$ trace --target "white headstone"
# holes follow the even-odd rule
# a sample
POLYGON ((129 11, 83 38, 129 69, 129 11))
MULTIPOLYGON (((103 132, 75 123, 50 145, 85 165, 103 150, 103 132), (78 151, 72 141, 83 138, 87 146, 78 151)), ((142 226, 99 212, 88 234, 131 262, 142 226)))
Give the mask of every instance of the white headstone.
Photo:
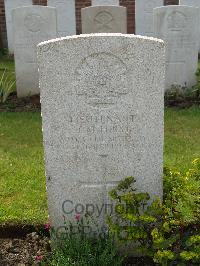
POLYGON ((33 5, 32 4, 32 0, 4 0, 5 7, 6 25, 7 33, 8 49, 10 54, 13 54, 14 52, 13 35, 12 17, 12 10, 18 7, 25 6, 33 5))
POLYGON ((39 87, 37 57, 37 44, 43 41, 55 38, 57 36, 56 15, 56 9, 48 7, 40 6, 31 6, 29 7, 24 7, 18 8, 13 10, 13 18, 14 40, 15 69, 16 73, 17 93, 18 97, 23 97, 33 95, 39 93, 39 87))
POLYGON ((69 221, 74 221, 74 215, 79 212, 84 215, 89 205, 93 212, 93 217, 99 225, 103 224, 106 213, 106 204, 110 202, 108 192, 125 177, 132 176, 136 178, 139 191, 149 192, 152 197, 157 196, 162 197, 163 127, 164 72, 165 70, 164 45, 161 40, 130 35, 116 34, 93 34, 76 36, 54 40, 40 44, 38 49, 43 129, 49 211, 51 223, 56 227, 62 226, 64 221, 63 215, 69 221))
POLYGON ((166 89, 171 89, 172 86, 185 87, 190 87, 196 84, 196 78, 195 73, 197 69, 198 63, 198 41, 199 21, 198 16, 199 12, 197 8, 185 6, 168 6, 154 9, 154 28, 156 37, 164 40, 166 44, 166 89))
MULTIPOLYGON (((199 9, 199 26, 200 24, 200 0, 179 0, 179 4, 181 5, 185 5, 189 6, 198 7, 199 9)), ((200 31, 199 33, 199 54, 200 52, 200 31)))
POLYGON ((115 6, 92 6, 94 7, 89 7, 81 9, 82 27, 82 33, 127 33, 127 10, 125 7, 115 6))
POLYGON ((58 33, 58 37, 60 37, 74 35, 76 34, 76 26, 75 7, 75 0, 48 0, 48 6, 51 6, 56 8, 57 10, 57 21, 58 33))
POLYGON ((104 5, 102 6, 107 5, 119 5, 119 0, 92 0, 92 6, 99 6, 104 5))
POLYGON ((153 36, 153 9, 164 5, 164 0, 135 0, 135 26, 136 34, 144 36, 153 36))
POLYGON ((200 7, 200 1, 198 0, 179 0, 179 5, 185 5, 189 6, 200 7))

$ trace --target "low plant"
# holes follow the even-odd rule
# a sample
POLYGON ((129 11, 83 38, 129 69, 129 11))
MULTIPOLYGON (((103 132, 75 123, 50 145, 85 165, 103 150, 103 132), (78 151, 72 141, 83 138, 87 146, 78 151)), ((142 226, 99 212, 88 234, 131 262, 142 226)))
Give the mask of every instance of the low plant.
POLYGON ((3 57, 8 56, 8 49, 4 48, 0 48, 0 59, 3 57))
POLYGON ((148 193, 138 193, 134 185, 136 181, 133 177, 129 177, 119 183, 117 187, 110 192, 110 196, 115 203, 115 213, 107 219, 108 224, 110 229, 122 243, 132 244, 134 252, 138 255, 153 258, 154 262, 160 265, 199 265, 200 261, 200 223, 200 159, 193 160, 193 167, 184 173, 172 171, 166 168, 164 170, 164 199, 162 203, 158 197, 150 201, 150 197, 148 193))
POLYGON ((200 102, 200 66, 199 66, 195 74, 197 78, 197 84, 192 87, 186 87, 188 86, 183 87, 179 85, 172 85, 170 89, 168 89, 165 93, 165 105, 176 105, 184 103, 193 104, 199 104, 200 102))
POLYGON ((194 87, 193 92, 196 96, 196 98, 200 99, 200 68, 199 66, 196 72, 197 82, 197 83, 194 87))
POLYGON ((16 82, 14 78, 13 79, 13 74, 8 72, 8 71, 5 67, 1 75, 0 76, 0 102, 4 103, 7 99, 10 94, 15 91, 15 84, 16 82))
POLYGON ((75 227, 71 224, 67 225, 65 224, 65 229, 62 236, 60 235, 59 239, 55 239, 56 233, 54 229, 51 229, 51 237, 54 242, 54 249, 49 258, 36 258, 36 260, 40 262, 40 265, 58 266, 72 266, 70 265, 85 266, 89 265, 92 266, 114 266, 121 266, 123 262, 124 258, 118 254, 117 250, 115 246, 113 236, 108 233, 101 235, 101 234, 97 237, 85 233, 85 222, 77 214, 75 218, 78 221, 75 227), (74 227, 76 230, 74 231, 74 227))

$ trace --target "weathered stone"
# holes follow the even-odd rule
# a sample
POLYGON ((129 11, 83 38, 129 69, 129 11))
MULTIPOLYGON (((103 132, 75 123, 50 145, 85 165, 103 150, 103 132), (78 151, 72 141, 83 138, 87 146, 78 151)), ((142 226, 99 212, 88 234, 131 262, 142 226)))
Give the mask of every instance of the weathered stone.
POLYGON ((55 7, 57 10, 57 19, 58 35, 59 37, 68 36, 76 34, 76 26, 75 7, 75 0, 48 0, 48 6, 55 7))
POLYGON ((101 6, 104 5, 102 6, 109 5, 119 5, 119 0, 92 0, 92 6, 101 6))
POLYGON ((5 6, 5 10, 6 22, 7 33, 8 49, 10 54, 13 54, 14 52, 13 28, 12 21, 12 10, 18 7, 25 6, 33 5, 32 4, 32 0, 5 0, 4 2, 5 6))
POLYGON ((185 6, 167 6, 154 9, 154 24, 155 36, 162 39, 166 42, 166 89, 171 89, 172 86, 181 87, 190 87, 196 84, 196 78, 195 73, 197 69, 198 63, 198 36, 199 21, 198 16, 199 12, 198 8, 191 7, 185 6))
POLYGON ((38 73, 37 56, 36 52, 37 44, 43 41, 55 38, 57 36, 56 15, 56 10, 55 8, 40 6, 31 6, 29 7, 24 7, 18 8, 13 10, 13 18, 14 40, 14 45, 15 65, 16 71, 17 93, 18 97, 23 97, 33 95, 39 93, 38 73))
POLYGON ((144 36, 153 36, 153 10, 155 7, 159 7, 164 5, 164 0, 136 0, 135 3, 135 18, 136 34, 144 36))
MULTIPOLYGON (((200 0, 179 0, 179 4, 181 5, 185 5, 189 6, 198 7, 199 9, 199 26, 200 24, 200 0)), ((200 52, 200 30, 199 32, 199 54, 200 52)))
POLYGON ((53 226, 58 227, 63 225, 65 215, 67 221, 74 221, 75 213, 81 213, 82 218, 88 207, 98 225, 102 225, 106 214, 109 201, 108 192, 122 179, 129 176, 136 177, 138 190, 149 192, 152 197, 157 196, 162 197, 163 128, 164 70, 165 72, 164 43, 160 40, 132 35, 114 34, 93 34, 76 36, 49 41, 38 45, 38 51, 44 143, 45 150, 46 172, 50 219, 53 226))
POLYGON ((81 9, 82 25, 82 33, 127 33, 127 10, 125 7, 113 6, 95 6, 93 7, 89 7, 81 9))

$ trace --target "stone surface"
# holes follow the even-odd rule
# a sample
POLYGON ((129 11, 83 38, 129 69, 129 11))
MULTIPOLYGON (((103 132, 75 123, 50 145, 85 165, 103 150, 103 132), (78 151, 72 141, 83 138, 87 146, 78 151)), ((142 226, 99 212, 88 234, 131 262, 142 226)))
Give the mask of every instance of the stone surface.
POLYGON ((102 6, 107 5, 119 5, 119 0, 92 0, 92 6, 101 6, 104 5, 102 6))
POLYGON ((179 5, 185 5, 189 6, 200 7, 200 1, 198 0, 179 0, 179 5))
POLYGON ((135 0, 135 22, 136 26, 135 31, 136 29, 136 34, 144 36, 153 36, 153 10, 155 7, 159 7, 164 5, 164 0, 135 0))
POLYGON ((76 26, 75 7, 75 0, 48 0, 48 6, 55 7, 57 10, 57 21, 58 33, 58 37, 60 37, 74 35, 76 34, 76 26))
POLYGON ((127 10, 125 7, 113 6, 95 6, 93 7, 89 7, 81 9, 82 25, 82 33, 127 33, 127 10))
MULTIPOLYGON (((199 26, 200 24, 200 0, 179 0, 179 4, 181 5, 185 5, 189 6, 198 7, 199 9, 199 26)), ((199 54, 200 52, 200 30, 199 32, 199 54)))
POLYGON ((140 191, 147 191, 152 196, 162 196, 163 126, 164 72, 165 71, 164 46, 163 42, 157 39, 119 34, 94 34, 76 36, 54 40, 40 44, 38 50, 43 128, 43 134, 45 154, 48 200, 51 224, 57 227, 63 225, 65 215, 66 221, 74 221, 74 216, 79 211, 82 217, 87 206, 100 227, 107 213, 106 204, 110 202, 108 192, 122 179, 129 176, 134 176, 137 180, 137 186, 140 191))
POLYGON ((13 34, 12 16, 12 10, 18 7, 25 6, 33 5, 32 4, 32 0, 6 0, 4 1, 5 7, 6 23, 7 33, 8 49, 10 54, 13 54, 14 52, 13 34))
POLYGON ((18 97, 23 97, 33 95, 39 93, 38 73, 37 56, 37 44, 43 41, 55 38, 57 36, 56 15, 56 10, 55 8, 40 6, 33 6, 29 7, 22 7, 13 10, 14 46, 15 65, 17 88, 17 93, 18 97))
POLYGON ((173 86, 190 87, 196 84, 196 78, 195 73, 197 69, 198 63, 198 43, 199 21, 198 16, 199 12, 198 8, 191 7, 185 6, 167 6, 154 9, 154 28, 156 37, 162 39, 166 42, 166 89, 169 89, 173 86))

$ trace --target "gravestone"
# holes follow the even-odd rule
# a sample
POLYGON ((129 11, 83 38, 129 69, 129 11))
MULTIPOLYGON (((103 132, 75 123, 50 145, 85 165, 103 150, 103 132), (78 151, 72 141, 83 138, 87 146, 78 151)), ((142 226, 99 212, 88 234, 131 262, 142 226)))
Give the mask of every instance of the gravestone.
MULTIPOLYGON (((181 5, 185 5, 189 6, 198 7, 199 9, 199 26, 200 24, 200 0, 179 0, 179 4, 181 5)), ((200 30, 199 32, 199 54, 200 52, 200 30)))
POLYGON ((57 21, 58 33, 58 37, 60 37, 74 35, 76 34, 76 26, 75 7, 75 0, 48 0, 48 6, 55 7, 57 10, 57 21))
POLYGON ((164 0, 136 0, 135 3, 135 20, 136 34, 144 36, 153 36, 153 9, 164 5, 164 0))
POLYGON ((127 10, 125 7, 115 6, 92 6, 94 7, 89 7, 81 9, 82 27, 82 33, 127 33, 127 10))
POLYGON ((6 25, 7 33, 8 49, 10 54, 13 54, 14 52, 14 46, 13 41, 14 43, 13 37, 13 33, 12 16, 12 10, 18 7, 25 6, 33 5, 32 4, 32 0, 6 0, 4 1, 5 7, 6 25))
POLYGON ((55 8, 40 6, 32 6, 28 7, 24 7, 18 8, 13 10, 13 18, 14 40, 15 69, 16 73, 16 77, 17 93, 18 97, 23 97, 33 95, 39 93, 39 87, 37 57, 37 44, 43 41, 55 38, 57 36, 56 15, 56 10, 55 8))
POLYGON ((109 5, 119 5, 119 0, 92 0, 92 6, 101 6, 104 5, 102 6, 109 5))
POLYGON ((190 87, 196 84, 196 78, 195 73, 197 69, 198 63, 198 36, 199 21, 198 16, 199 12, 198 8, 191 7, 187 6, 167 6, 154 9, 154 28, 156 37, 164 40, 166 44, 166 90, 171 88, 172 86, 179 87, 190 87))
POLYGON ((141 191, 149 192, 152 197, 158 196, 162 198, 163 126, 164 74, 165 69, 164 48, 164 43, 160 40, 132 35, 114 34, 92 34, 64 38, 41 43, 38 47, 38 55, 40 79, 41 99, 46 169, 48 200, 50 219, 53 226, 60 229, 65 221, 74 221, 74 215, 80 213, 82 218, 90 205, 90 215, 92 210, 93 218, 101 226, 107 213, 107 203, 110 202, 108 192, 122 179, 129 176, 134 176, 137 181, 137 188, 141 191))

